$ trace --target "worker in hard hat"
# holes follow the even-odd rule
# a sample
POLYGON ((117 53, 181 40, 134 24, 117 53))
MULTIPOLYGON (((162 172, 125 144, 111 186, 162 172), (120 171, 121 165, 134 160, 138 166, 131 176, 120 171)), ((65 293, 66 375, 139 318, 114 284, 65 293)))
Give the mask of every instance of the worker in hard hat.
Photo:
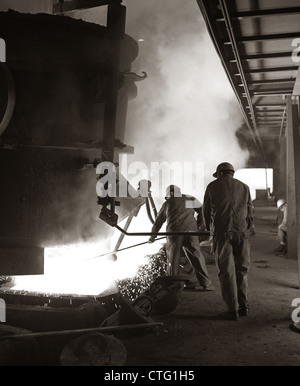
POLYGON ((209 230, 212 238, 212 247, 217 267, 222 297, 227 307, 226 318, 230 320, 239 320, 239 316, 247 316, 250 310, 248 300, 248 273, 250 265, 250 237, 254 232, 254 227, 252 214, 253 208, 249 186, 234 178, 235 171, 233 165, 227 162, 220 163, 212 177, 218 178, 207 185, 204 196, 203 207, 203 216, 207 230, 209 230))
MULTIPOLYGON (((181 189, 175 185, 171 185, 167 187, 165 201, 159 211, 151 230, 152 235, 149 240, 150 243, 154 242, 156 235, 164 223, 167 222, 166 229, 167 232, 198 232, 197 221, 195 217, 195 212, 200 214, 202 205, 195 197, 180 193, 181 189)), ((166 248, 166 253, 169 266, 169 274, 173 276, 179 276, 181 254, 183 248, 185 253, 195 270, 196 276, 200 286, 205 290, 213 290, 208 272, 206 266, 204 257, 200 251, 199 239, 197 235, 176 235, 167 237, 166 248)))
POLYGON ((282 212, 283 214, 282 220, 278 227, 277 239, 280 243, 279 247, 273 250, 275 251, 273 252, 285 254, 287 253, 287 203, 285 199, 279 199, 277 202, 277 206, 278 210, 282 212))

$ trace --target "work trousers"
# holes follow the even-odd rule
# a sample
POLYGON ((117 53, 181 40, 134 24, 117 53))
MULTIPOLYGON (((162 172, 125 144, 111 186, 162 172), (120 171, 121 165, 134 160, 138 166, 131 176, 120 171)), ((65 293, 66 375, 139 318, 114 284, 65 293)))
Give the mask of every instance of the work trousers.
POLYGON ((278 232, 277 237, 278 241, 282 244, 285 244, 286 243, 287 227, 286 225, 282 224, 281 223, 278 227, 278 232))
POLYGON ((232 233, 219 236, 214 236, 213 241, 213 249, 217 265, 222 297, 226 305, 229 312, 237 312, 239 308, 248 308, 248 279, 247 277, 250 265, 250 238, 245 238, 243 233, 232 233))
POLYGON ((190 236, 181 235, 177 236, 173 236, 167 237, 166 250, 167 259, 170 266, 170 274, 175 276, 179 275, 179 268, 181 252, 181 248, 183 247, 186 255, 194 269, 200 286, 209 286, 211 283, 207 270, 204 257, 200 250, 200 246, 198 236, 190 236))

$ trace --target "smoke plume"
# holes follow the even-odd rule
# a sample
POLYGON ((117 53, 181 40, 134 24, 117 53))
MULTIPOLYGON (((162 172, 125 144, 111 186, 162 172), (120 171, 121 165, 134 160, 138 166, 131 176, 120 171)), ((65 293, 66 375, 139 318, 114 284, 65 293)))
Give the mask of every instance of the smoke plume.
MULTIPOLYGON (((244 122, 235 96, 210 37, 196 1, 188 0, 183 3, 179 0, 154 0, 150 1, 129 0, 122 2, 126 7, 126 33, 139 42, 139 54, 131 69, 138 74, 146 71, 148 78, 137 84, 138 90, 137 98, 129 102, 125 143, 134 147, 135 151, 130 161, 144 162, 151 173, 151 163, 158 162, 202 163, 204 167, 203 178, 203 188, 213 179, 212 175, 218 163, 225 161, 232 163, 236 170, 245 167, 248 157, 247 149, 241 148, 236 136, 237 131, 244 122)), ((73 13, 74 17, 82 18, 88 21, 102 24, 106 24, 106 7, 100 7, 96 10, 78 11, 73 13)), ((203 196, 203 191, 185 192, 194 194, 201 200, 203 196)), ((193 179, 200 178, 194 174, 193 179)))

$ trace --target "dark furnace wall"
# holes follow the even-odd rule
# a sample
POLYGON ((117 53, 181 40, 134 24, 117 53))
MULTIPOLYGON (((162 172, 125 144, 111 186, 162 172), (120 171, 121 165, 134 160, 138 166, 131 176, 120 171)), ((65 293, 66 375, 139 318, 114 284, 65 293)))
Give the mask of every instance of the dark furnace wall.
MULTIPOLYGON (((2 125, 0 134, 0 174, 1 178, 0 201, 0 274, 38 273, 43 270, 43 249, 48 246, 71 244, 83 241, 107 239, 114 229, 99 219, 100 208, 97 203, 95 168, 84 168, 83 165, 101 157, 101 144, 103 132, 103 114, 106 82, 109 75, 109 64, 107 57, 109 50, 109 40, 105 38, 106 27, 63 16, 41 14, 33 15, 9 11, 0 13, 0 37, 6 41, 6 63, 0 63, 0 80, 2 84, 0 98, 0 121, 2 125), (9 118, 9 124, 4 126, 4 120, 9 118)), ((135 83, 127 83, 121 73, 130 71, 131 65, 138 53, 137 43, 126 34, 121 48, 120 83, 116 136, 121 145, 124 139, 128 99, 136 97, 135 83)))

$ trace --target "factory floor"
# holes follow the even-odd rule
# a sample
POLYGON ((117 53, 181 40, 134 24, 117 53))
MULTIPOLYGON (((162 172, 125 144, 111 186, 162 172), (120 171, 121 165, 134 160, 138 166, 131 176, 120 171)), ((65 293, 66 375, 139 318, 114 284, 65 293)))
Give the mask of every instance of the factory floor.
POLYGON ((251 266, 249 274, 249 300, 251 311, 250 315, 246 317, 240 317, 240 321, 231 321, 224 319, 222 313, 226 311, 221 296, 216 267, 213 260, 207 260, 207 267, 215 288, 212 292, 196 292, 181 290, 178 305, 172 312, 162 315, 150 315, 154 322, 163 322, 163 327, 151 331, 128 335, 121 338, 127 350, 126 366, 300 366, 300 333, 293 328, 292 312, 296 308, 291 306, 293 299, 300 298, 299 286, 298 261, 283 255, 277 255, 272 251, 277 247, 275 222, 277 212, 275 206, 255 206, 254 214, 256 234, 251 240, 251 266))

